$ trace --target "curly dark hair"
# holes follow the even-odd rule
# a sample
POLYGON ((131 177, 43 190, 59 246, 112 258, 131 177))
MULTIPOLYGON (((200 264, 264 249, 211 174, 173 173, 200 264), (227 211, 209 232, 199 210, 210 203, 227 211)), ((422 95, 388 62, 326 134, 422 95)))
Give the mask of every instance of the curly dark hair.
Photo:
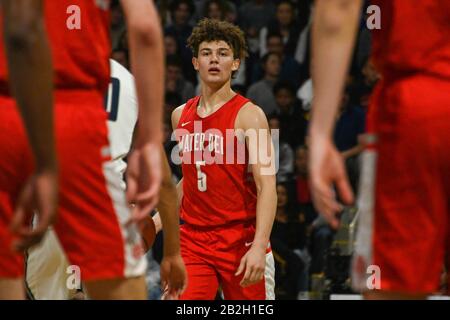
POLYGON ((240 28, 228 22, 205 18, 200 21, 194 29, 187 41, 187 45, 192 51, 194 57, 198 57, 199 47, 202 42, 223 41, 229 45, 233 52, 234 59, 244 59, 248 55, 244 32, 240 28))

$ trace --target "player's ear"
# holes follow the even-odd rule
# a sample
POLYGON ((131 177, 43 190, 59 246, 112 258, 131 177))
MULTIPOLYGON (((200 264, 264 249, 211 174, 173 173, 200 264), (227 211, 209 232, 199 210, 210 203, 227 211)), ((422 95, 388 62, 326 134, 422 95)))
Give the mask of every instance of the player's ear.
POLYGON ((232 71, 237 71, 239 69, 240 65, 240 59, 234 59, 232 65, 232 71))
POLYGON ((195 57, 192 58, 192 63, 195 70, 197 71, 199 70, 199 66, 198 59, 195 57))

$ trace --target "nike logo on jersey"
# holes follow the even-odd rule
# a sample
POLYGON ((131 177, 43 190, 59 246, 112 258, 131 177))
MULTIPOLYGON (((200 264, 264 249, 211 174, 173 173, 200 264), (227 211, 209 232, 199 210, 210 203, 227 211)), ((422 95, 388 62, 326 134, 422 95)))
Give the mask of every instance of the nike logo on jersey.
POLYGON ((183 127, 190 123, 192 121, 187 121, 189 122, 185 122, 180 125, 183 127))
POLYGON ((253 242, 245 242, 245 246, 247 247, 251 246, 253 242))

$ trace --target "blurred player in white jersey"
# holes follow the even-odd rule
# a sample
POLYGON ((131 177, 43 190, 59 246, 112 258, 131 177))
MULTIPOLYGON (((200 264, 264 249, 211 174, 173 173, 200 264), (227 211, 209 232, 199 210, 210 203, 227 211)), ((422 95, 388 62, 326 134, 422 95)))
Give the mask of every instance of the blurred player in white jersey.
MULTIPOLYGON (((134 129, 138 118, 138 112, 134 78, 131 73, 116 61, 110 59, 111 71, 111 81, 105 103, 108 114, 108 130, 111 152, 111 160, 106 166, 108 181, 108 189, 113 198, 114 205, 119 213, 126 202, 123 196, 126 186, 123 178, 127 165, 124 159, 127 155, 131 147, 134 129)), ((40 244, 33 247, 28 251, 26 266, 26 285, 29 297, 38 300, 47 299, 58 300, 73 299, 80 288, 76 267, 71 267, 53 230, 49 230, 40 244)), ((165 196, 171 198, 176 197, 176 191, 174 185, 170 183, 163 183, 159 205, 161 212, 169 212, 168 217, 176 209, 176 205, 171 207, 165 196)), ((167 162, 163 160, 163 180, 170 181, 170 173, 167 162)), ((156 229, 161 230, 161 223, 158 216, 156 229)), ((171 219, 178 223, 178 217, 174 215, 171 219)))

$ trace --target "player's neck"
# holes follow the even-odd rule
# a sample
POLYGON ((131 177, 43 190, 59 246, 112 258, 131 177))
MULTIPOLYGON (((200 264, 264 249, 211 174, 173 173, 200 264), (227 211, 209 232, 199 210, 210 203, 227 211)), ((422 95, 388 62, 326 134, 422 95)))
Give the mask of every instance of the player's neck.
POLYGON ((231 88, 229 81, 219 88, 215 88, 208 85, 202 82, 201 89, 201 99, 199 104, 199 108, 203 109, 203 111, 208 114, 215 111, 232 98, 236 94, 231 88))

